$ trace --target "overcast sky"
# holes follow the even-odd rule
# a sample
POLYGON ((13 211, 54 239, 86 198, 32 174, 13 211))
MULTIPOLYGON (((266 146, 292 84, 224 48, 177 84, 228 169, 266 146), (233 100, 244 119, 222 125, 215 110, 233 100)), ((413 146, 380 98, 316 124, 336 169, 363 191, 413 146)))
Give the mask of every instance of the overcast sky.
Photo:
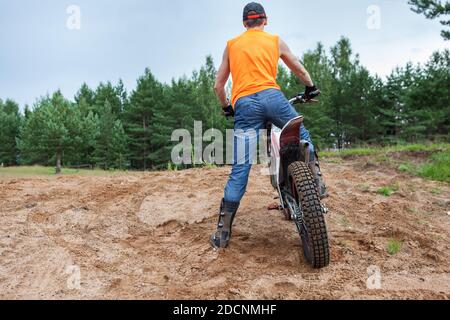
MULTIPOLYGON (((212 54, 217 66, 227 40, 242 32, 242 8, 249 1, 235 0, 70 0, 0 0, 0 99, 12 98, 22 104, 31 104, 40 96, 59 89, 71 100, 83 81, 94 87, 101 81, 111 80, 115 84, 120 77, 129 91, 133 89, 137 79, 148 66, 160 81, 169 81, 174 77, 188 75, 204 63, 206 55, 212 54), (68 29, 67 22, 71 15, 66 12, 70 5, 77 5, 81 11, 80 29, 68 29)), ((407 0, 312 0, 267 0, 261 2, 266 8, 269 19, 268 32, 279 34, 289 44, 296 55, 301 56, 304 51, 312 49, 319 40, 328 47, 332 45, 343 35, 351 39, 354 51, 360 54, 361 61, 371 72, 386 75, 397 65, 404 65, 407 61, 424 62, 434 50, 450 47, 450 41, 445 42, 440 36, 441 25, 436 21, 431 21, 410 11, 407 0), (377 7, 380 11, 379 25, 377 18, 377 7)))

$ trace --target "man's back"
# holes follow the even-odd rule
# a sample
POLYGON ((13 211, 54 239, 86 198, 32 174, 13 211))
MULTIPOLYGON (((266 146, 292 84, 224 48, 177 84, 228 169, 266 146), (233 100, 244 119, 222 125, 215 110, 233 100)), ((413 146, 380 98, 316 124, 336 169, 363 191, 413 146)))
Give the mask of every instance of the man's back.
POLYGON ((230 69, 233 81, 232 105, 234 105, 239 98, 261 91, 272 88, 280 89, 276 82, 278 62, 280 57, 279 48, 279 37, 257 29, 250 29, 238 37, 229 41, 227 46, 229 55, 230 69))

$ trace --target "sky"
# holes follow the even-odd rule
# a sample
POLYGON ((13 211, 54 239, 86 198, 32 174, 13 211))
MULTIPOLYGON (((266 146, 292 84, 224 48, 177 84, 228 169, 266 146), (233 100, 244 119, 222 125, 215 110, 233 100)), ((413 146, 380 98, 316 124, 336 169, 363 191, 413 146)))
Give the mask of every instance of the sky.
MULTIPOLYGON (((207 55, 211 54, 218 67, 227 40, 243 32, 242 19, 242 9, 248 1, 236 0, 173 0, 169 1, 141 0, 0 0, 0 99, 12 98, 22 106, 26 104, 32 105, 39 97, 60 89, 71 100, 83 82, 94 88, 101 82, 122 80, 129 91, 135 88, 137 78, 144 73, 147 66, 160 81, 168 82, 173 78, 190 75, 204 63, 207 55)), ((266 31, 280 35, 299 57, 306 51, 314 48, 320 40, 327 48, 336 43, 342 35, 351 39, 353 51, 360 55, 360 61, 374 74, 384 76, 397 66, 403 66, 409 61, 416 63, 426 61, 433 51, 450 47, 450 41, 444 41, 440 35, 441 26, 438 21, 429 20, 411 11, 406 0, 316 0, 312 1, 296 0, 261 0, 270 19, 266 31)))

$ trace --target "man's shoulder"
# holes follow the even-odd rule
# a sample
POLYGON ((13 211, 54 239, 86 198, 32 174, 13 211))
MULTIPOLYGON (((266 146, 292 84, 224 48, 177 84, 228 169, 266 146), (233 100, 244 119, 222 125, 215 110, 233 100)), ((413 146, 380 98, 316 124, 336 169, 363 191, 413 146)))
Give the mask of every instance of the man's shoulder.
POLYGON ((264 31, 264 34, 268 37, 274 38, 278 38, 280 37, 276 34, 271 33, 264 31))
MULTIPOLYGON (((229 46, 237 42, 245 36, 248 35, 248 32, 244 32, 231 39, 227 41, 228 46, 229 46)), ((260 34, 265 37, 277 40, 279 39, 279 36, 277 34, 273 34, 266 31, 262 31, 260 34)))
POLYGON ((245 35, 245 32, 242 33, 236 36, 235 37, 228 40, 227 43, 230 45, 234 43, 240 39, 245 35))

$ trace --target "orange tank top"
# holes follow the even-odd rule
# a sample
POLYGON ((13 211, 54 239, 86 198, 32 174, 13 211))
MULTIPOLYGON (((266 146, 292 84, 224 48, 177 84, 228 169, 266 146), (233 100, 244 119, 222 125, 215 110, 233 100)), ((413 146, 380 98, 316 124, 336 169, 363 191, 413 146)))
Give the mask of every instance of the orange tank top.
POLYGON ((233 107, 239 98, 259 92, 270 88, 281 89, 276 81, 279 57, 279 37, 265 32, 261 30, 251 29, 239 36, 229 41, 227 45, 231 72, 233 84, 232 91, 232 104, 233 107))

